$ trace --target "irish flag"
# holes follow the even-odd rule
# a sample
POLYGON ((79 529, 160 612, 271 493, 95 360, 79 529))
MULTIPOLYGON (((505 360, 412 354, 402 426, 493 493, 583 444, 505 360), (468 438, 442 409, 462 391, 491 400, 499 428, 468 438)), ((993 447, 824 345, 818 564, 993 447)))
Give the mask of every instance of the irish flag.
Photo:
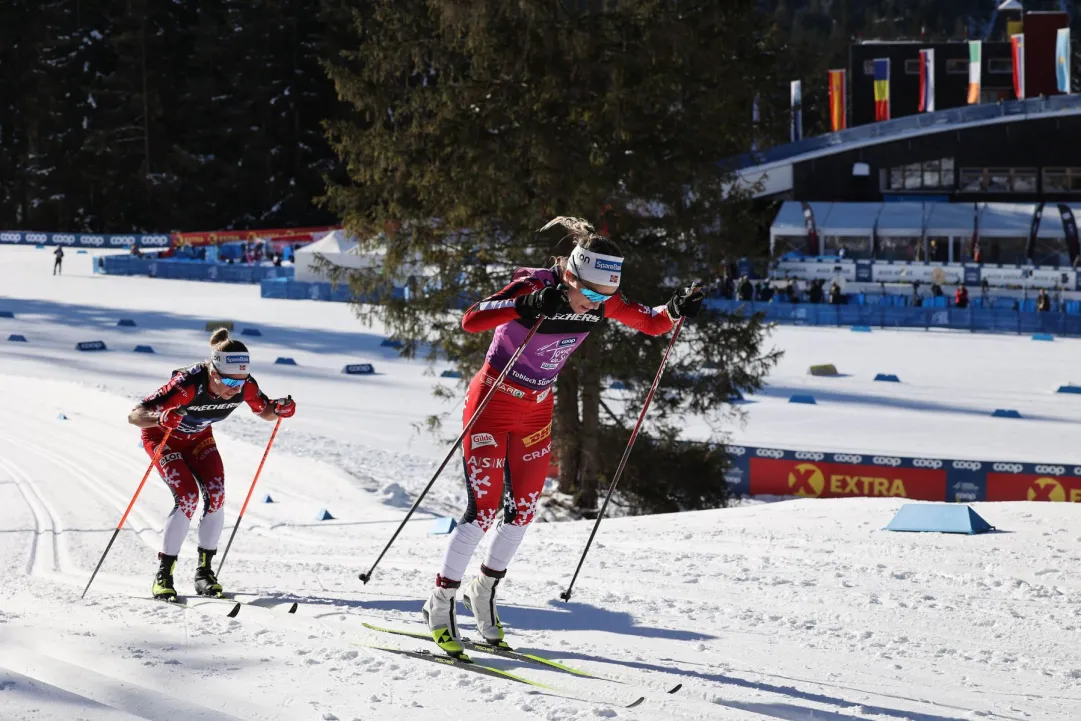
POLYGON ((976 104, 980 103, 981 81, 982 53, 982 41, 969 41, 969 69, 968 104, 976 104))

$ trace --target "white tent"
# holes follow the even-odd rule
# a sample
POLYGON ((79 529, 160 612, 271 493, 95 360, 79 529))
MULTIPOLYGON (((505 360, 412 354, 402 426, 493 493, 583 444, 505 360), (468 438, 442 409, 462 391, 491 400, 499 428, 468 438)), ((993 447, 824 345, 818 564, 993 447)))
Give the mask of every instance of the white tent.
POLYGON ((840 236, 870 237, 876 220, 882 209, 883 203, 853 202, 835 202, 832 206, 827 217, 819 220, 819 235, 840 236))
POLYGON ((930 209, 926 226, 926 232, 927 236, 948 237, 960 237, 971 238, 974 227, 976 209, 972 203, 930 203, 930 209))
POLYGON ((981 238, 1027 238, 1029 234, 1033 215, 1036 206, 1032 203, 982 203, 979 220, 979 234, 981 238))
POLYGON ((882 204, 882 210, 877 219, 877 232, 878 236, 897 237, 922 237, 923 233, 925 218, 929 210, 924 203, 912 202, 890 202, 882 204))
POLYGON ((295 280, 309 282, 328 280, 326 276, 318 270, 315 264, 317 255, 337 266, 353 269, 370 267, 374 264, 372 256, 362 256, 357 253, 358 242, 343 230, 339 229, 328 233, 318 240, 296 251, 295 256, 295 280))

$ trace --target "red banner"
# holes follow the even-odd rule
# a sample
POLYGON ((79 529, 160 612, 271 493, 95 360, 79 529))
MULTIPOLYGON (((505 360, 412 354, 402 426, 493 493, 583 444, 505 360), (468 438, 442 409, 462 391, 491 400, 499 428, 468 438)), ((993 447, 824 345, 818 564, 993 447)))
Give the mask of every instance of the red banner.
POLYGON ((883 466, 752 458, 750 462, 750 494, 789 495, 827 498, 850 497, 897 497, 933 501, 946 501, 946 471, 883 466))
POLYGON ((229 242, 261 240, 295 243, 304 243, 311 242, 330 231, 337 230, 339 226, 272 229, 234 230, 179 233, 172 233, 173 246, 196 246, 213 245, 229 242))
POLYGON ((1081 503, 1081 478, 999 473, 988 473, 986 497, 987 501, 1031 501, 1074 502, 1081 503))

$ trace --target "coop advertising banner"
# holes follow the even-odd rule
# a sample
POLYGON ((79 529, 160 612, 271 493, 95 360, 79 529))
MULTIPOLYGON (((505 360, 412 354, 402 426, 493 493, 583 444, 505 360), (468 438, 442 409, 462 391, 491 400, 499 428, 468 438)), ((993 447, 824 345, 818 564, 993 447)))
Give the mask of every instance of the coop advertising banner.
POLYGON ((215 245, 220 243, 257 240, 284 241, 295 243, 304 243, 312 241, 323 236, 329 232, 340 228, 337 226, 321 227, 258 229, 234 230, 224 230, 201 232, 174 233, 172 237, 178 246, 194 246, 215 245))
POLYGON ((162 248, 169 247, 171 242, 170 236, 166 234, 101 234, 57 233, 13 230, 15 231, 0 231, 0 244, 11 245, 42 245, 94 249, 126 249, 134 245, 143 248, 162 248))

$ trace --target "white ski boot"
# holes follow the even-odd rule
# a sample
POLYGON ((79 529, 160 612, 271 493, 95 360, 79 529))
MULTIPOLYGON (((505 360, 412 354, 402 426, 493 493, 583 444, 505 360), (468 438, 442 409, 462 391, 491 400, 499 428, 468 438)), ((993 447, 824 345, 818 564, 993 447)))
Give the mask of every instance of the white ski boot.
POLYGON ((422 614, 436 644, 449 655, 456 657, 463 655, 463 649, 456 621, 456 593, 461 581, 452 581, 437 575, 436 587, 422 608, 422 614))
POLYGON ((495 598, 495 590, 501 579, 506 575, 506 571, 494 571, 482 565, 480 574, 469 582, 462 590, 462 599, 464 604, 473 615, 477 624, 477 628, 485 643, 494 646, 505 646, 503 626, 499 618, 495 598))

